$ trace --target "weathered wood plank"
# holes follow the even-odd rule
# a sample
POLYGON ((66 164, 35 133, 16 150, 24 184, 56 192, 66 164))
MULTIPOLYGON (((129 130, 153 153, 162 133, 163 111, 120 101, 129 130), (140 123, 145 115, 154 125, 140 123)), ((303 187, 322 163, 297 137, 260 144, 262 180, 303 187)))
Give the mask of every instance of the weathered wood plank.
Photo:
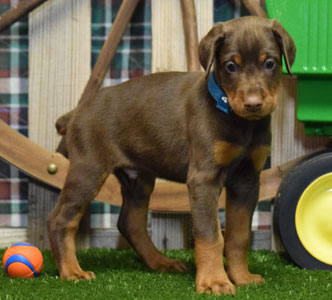
POLYGON ((325 147, 329 140, 328 138, 324 137, 309 136, 305 135, 303 123, 296 119, 296 108, 297 86, 297 79, 292 79, 287 76, 283 76, 282 85, 279 92, 278 106, 272 116, 272 144, 271 161, 272 167, 280 165, 293 160, 304 155, 325 147))
MULTIPOLYGON (((166 1, 162 0, 154 0, 151 2, 152 8, 152 72, 167 71, 187 71, 187 62, 185 54, 185 47, 183 26, 182 21, 180 1, 176 0, 170 0, 166 1)), ((195 0, 195 4, 197 16, 197 23, 198 41, 213 27, 213 0, 195 0)))
POLYGON ((15 243, 22 242, 28 242, 27 228, 12 228, 14 227, 7 228, 3 228, 3 226, 0 230, 0 248, 3 248, 8 247, 15 243))
MULTIPOLYGON (((56 119, 61 115, 75 107, 78 100, 90 75, 91 38, 91 12, 89 0, 50 0, 29 14, 29 135, 30 139, 46 149, 53 151, 59 142, 54 126, 56 119)), ((58 191, 32 179, 29 186, 29 205, 28 232, 29 240, 42 248, 48 247, 46 224, 47 216, 54 206, 58 197, 58 191)), ((82 244, 88 245, 87 234, 82 244)))

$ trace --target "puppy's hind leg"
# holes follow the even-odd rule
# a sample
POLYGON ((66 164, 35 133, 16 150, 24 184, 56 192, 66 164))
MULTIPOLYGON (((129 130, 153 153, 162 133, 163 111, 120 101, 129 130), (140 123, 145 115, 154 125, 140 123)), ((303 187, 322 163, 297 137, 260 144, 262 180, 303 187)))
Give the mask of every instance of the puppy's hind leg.
POLYGON ((119 230, 143 260, 147 266, 154 270, 164 271, 171 270, 176 270, 182 272, 186 269, 185 265, 179 260, 168 258, 159 252, 152 242, 147 232, 147 215, 150 196, 154 188, 155 178, 148 174, 139 173, 135 176, 128 176, 127 172, 121 169, 115 171, 115 173, 121 184, 123 202, 118 223, 118 228, 119 230))
POLYGON ((103 167, 96 162, 88 159, 72 159, 66 181, 58 202, 56 206, 49 216, 47 224, 50 245, 54 255, 61 278, 74 280, 95 278, 95 275, 91 272, 84 272, 80 267, 76 256, 75 237, 80 221, 89 202, 94 199, 105 180, 107 176, 103 167))

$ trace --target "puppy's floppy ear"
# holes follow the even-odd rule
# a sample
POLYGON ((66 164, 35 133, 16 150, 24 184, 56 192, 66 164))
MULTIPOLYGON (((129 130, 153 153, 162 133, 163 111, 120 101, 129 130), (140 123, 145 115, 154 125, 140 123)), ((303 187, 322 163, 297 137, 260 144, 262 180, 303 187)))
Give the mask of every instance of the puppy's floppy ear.
POLYGON ((206 73, 206 78, 208 78, 214 61, 215 55, 216 50, 218 46, 224 38, 225 34, 224 26, 223 23, 219 23, 211 29, 201 41, 198 48, 199 58, 201 64, 204 69, 205 69, 206 73))
POLYGON ((272 22, 272 31, 275 39, 279 47, 284 58, 285 63, 288 74, 292 76, 291 70, 290 70, 293 63, 294 63, 296 52, 296 47, 294 42, 292 38, 283 27, 280 23, 279 21, 274 19, 274 20, 270 21, 272 22))

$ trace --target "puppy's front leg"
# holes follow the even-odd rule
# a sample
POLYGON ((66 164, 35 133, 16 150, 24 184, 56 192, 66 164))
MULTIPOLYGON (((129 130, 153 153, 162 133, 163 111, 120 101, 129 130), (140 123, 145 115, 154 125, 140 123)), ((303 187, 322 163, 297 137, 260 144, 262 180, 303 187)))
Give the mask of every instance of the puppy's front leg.
POLYGON ((196 277, 196 289, 198 293, 204 293, 220 295, 221 294, 235 294, 236 290, 234 286, 230 281, 225 271, 223 261, 223 253, 224 241, 221 232, 218 215, 218 199, 221 191, 222 181, 221 177, 217 171, 201 171, 192 169, 189 173, 187 185, 189 189, 193 222, 193 227, 195 243, 195 260, 197 272, 196 277))
MULTIPOLYGON (((261 163, 259 164, 248 157, 244 159, 237 169, 233 170, 229 173, 225 184, 226 188, 226 219, 225 242, 225 247, 227 270, 229 277, 233 283, 240 286, 253 283, 260 284, 264 283, 263 278, 257 274, 251 274, 248 269, 248 253, 250 246, 252 217, 258 199, 259 187, 259 179, 261 163)), ((261 160, 265 161, 266 157, 265 155, 261 160)))

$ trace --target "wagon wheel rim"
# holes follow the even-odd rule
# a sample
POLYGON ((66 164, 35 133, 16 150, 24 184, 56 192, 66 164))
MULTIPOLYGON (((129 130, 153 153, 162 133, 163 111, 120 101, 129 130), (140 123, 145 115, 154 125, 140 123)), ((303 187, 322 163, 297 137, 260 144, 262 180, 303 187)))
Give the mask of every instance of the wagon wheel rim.
POLYGON ((327 173, 317 178, 305 189, 300 198, 297 205, 295 215, 295 225, 298 236, 305 249, 314 257, 318 260, 326 264, 332 265, 332 224, 331 220, 332 212, 332 173, 327 173))

